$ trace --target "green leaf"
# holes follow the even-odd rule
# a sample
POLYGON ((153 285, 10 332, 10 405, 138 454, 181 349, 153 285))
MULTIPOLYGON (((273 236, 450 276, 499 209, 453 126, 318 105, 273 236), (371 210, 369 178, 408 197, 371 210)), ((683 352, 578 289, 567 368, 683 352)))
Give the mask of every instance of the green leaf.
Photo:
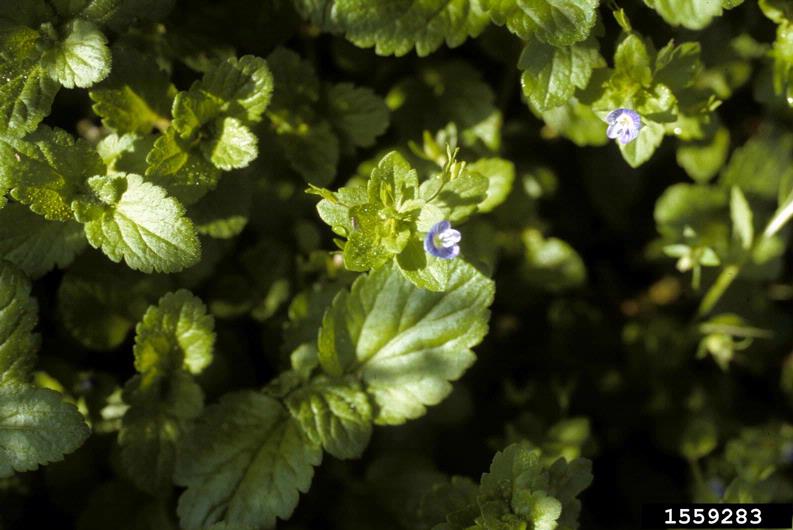
POLYGON ((147 163, 146 176, 148 181, 167 190, 169 194, 187 205, 194 203, 216 186, 220 178, 221 172, 197 149, 191 147, 189 143, 179 137, 174 128, 169 128, 166 133, 160 136, 147 156, 147 163))
POLYGON ((482 0, 483 6, 494 22, 500 25, 506 25, 509 30, 525 40, 534 37, 540 41, 555 46, 568 46, 587 38, 597 19, 598 0, 482 0))
POLYGON ((201 82, 195 84, 191 91, 197 86, 202 90, 218 98, 224 102, 224 113, 241 121, 250 123, 259 121, 262 115, 270 103, 273 91, 273 77, 264 59, 250 55, 246 55, 237 59, 233 57, 219 63, 207 72, 201 82))
POLYGON ((237 119, 229 117, 224 119, 219 123, 211 141, 201 144, 201 148, 205 156, 218 168, 225 171, 247 167, 258 155, 257 138, 246 125, 237 119))
POLYGON ((777 199, 782 182, 793 178, 793 135, 774 130, 764 129, 745 144, 734 151, 727 165, 723 168, 719 181, 722 186, 727 187, 737 186, 747 195, 773 201, 777 199))
POLYGON ((753 214, 749 204, 741 190, 737 187, 731 188, 730 209, 734 235, 738 240, 744 250, 749 250, 753 244, 754 234, 753 214))
POLYGON ((113 67, 109 77, 92 89, 89 94, 94 103, 93 108, 94 112, 101 117, 104 126, 121 133, 134 133, 147 134, 155 127, 164 131, 168 125, 171 103, 175 90, 167 74, 160 69, 154 59, 132 48, 123 46, 113 46, 113 67))
POLYGON ((629 33, 618 45, 614 57, 614 63, 616 72, 643 86, 648 86, 652 79, 652 60, 651 53, 646 42, 638 35, 634 33, 629 33))
POLYGON ((577 88, 582 89, 586 87, 594 68, 606 66, 605 60, 599 54, 597 41, 593 36, 585 41, 570 46, 558 47, 540 42, 537 38, 530 37, 518 61, 518 68, 523 70, 521 81, 523 93, 539 111, 545 111, 566 103, 573 95, 577 88))
POLYGON ((312 66, 290 50, 278 48, 268 58, 268 63, 272 69, 275 88, 270 106, 267 111, 272 131, 275 136, 275 142, 291 167, 301 175, 307 182, 317 185, 327 185, 335 175, 340 153, 339 140, 330 124, 317 116, 316 109, 320 96, 320 84, 312 66))
POLYGON ((384 101, 369 88, 355 86, 349 83, 332 84, 326 89, 327 108, 328 118, 345 146, 345 151, 350 151, 355 147, 369 147, 374 145, 376 138, 382 134, 387 129, 389 122, 389 110, 384 101))
POLYGON ((60 394, 51 390, 32 386, 4 382, 0 387, 0 478, 12 475, 14 471, 20 472, 34 470, 40 465, 62 460, 64 455, 75 450, 85 441, 89 434, 89 430, 82 416, 72 404, 65 402, 60 394))
POLYGON ((98 254, 93 257, 85 255, 73 265, 65 275, 58 289, 58 313, 70 335, 81 345, 92 350, 110 350, 119 346, 126 338, 129 332, 151 304, 169 289, 170 284, 165 277, 156 275, 145 275, 132 270, 125 266, 111 263, 98 254))
POLYGON ((313 475, 313 468, 321 462, 322 452, 319 446, 309 442, 299 425, 277 400, 260 393, 246 391, 224 395, 218 404, 207 408, 178 455, 175 479, 177 483, 188 488, 179 499, 178 512, 182 526, 188 530, 203 528, 221 521, 242 526, 247 525, 257 528, 273 528, 277 518, 287 519, 297 505, 299 493, 308 491, 313 475))
POLYGON ((77 254, 85 248, 86 242, 82 227, 73 221, 60 222, 47 220, 34 214, 27 208, 18 204, 10 204, 0 210, 0 258, 13 263, 30 276, 36 278, 41 276, 55 267, 64 268, 72 262, 77 254))
POLYGON ((417 287, 403 277, 394 265, 385 266, 357 279, 350 292, 340 293, 324 317, 318 341, 320 360, 323 369, 331 375, 347 372, 356 372, 361 374, 367 392, 376 403, 375 422, 379 424, 400 424, 424 414, 425 406, 437 404, 451 392, 450 381, 457 380, 476 359, 470 348, 479 343, 486 333, 489 314, 488 307, 492 301, 494 291, 493 282, 460 259, 453 261, 449 284, 445 293, 430 292, 417 287))
POLYGON ((65 131, 44 126, 24 139, 10 138, 0 138, 0 189, 11 189, 11 195, 18 201, 29 206, 31 210, 49 220, 66 221, 73 219, 71 203, 82 189, 88 177, 105 174, 105 167, 97 153, 89 143, 81 139, 76 141, 65 131))
POLYGON ((113 262, 119 262, 123 259, 131 268, 145 272, 177 272, 196 263, 200 257, 200 244, 191 221, 184 216, 184 209, 178 201, 167 196, 162 188, 146 182, 138 175, 130 174, 125 176, 93 177, 87 182, 96 195, 92 200, 82 199, 75 201, 74 206, 78 221, 83 222, 88 241, 95 248, 100 248, 113 262))
POLYGON ((622 155, 629 165, 634 168, 638 167, 650 159, 655 151, 663 141, 664 133, 664 129, 663 125, 650 121, 646 121, 641 129, 637 138, 631 142, 627 144, 618 143, 622 155))
POLYGON ((528 229, 523 234, 523 242, 525 246, 526 266, 526 280, 534 287, 553 292, 557 292, 579 287, 585 283, 587 278, 587 272, 584 262, 574 248, 564 241, 556 238, 544 238, 538 230, 528 229))
POLYGON ((646 5, 656 10, 664 19, 669 24, 675 26, 681 25, 686 28, 694 30, 702 29, 709 25, 712 19, 722 14, 722 5, 720 1, 702 0, 644 0, 646 5))
POLYGON ((305 181, 317 185, 327 185, 336 174, 336 170, 339 160, 339 142, 330 125, 326 122, 320 122, 280 133, 278 137, 278 143, 283 152, 293 169, 301 175, 305 181))
POLYGON ((199 234, 203 234, 218 239, 227 239, 237 236, 245 227, 249 221, 252 198, 252 187, 250 181, 242 175, 237 176, 227 176, 220 181, 217 189, 203 197, 200 201, 188 208, 188 215, 194 223, 199 234))
POLYGON ((96 149, 98 153, 107 167, 107 175, 130 173, 144 174, 148 166, 146 160, 148 154, 152 149, 157 138, 153 135, 142 136, 131 133, 120 135, 113 133, 105 137, 97 144, 96 149))
POLYGON ((598 146, 605 145, 609 140, 606 135, 606 129, 601 118, 593 111, 590 105, 582 104, 577 98, 573 97, 565 105, 551 109, 541 114, 541 118, 545 121, 550 135, 554 136, 559 134, 569 139, 579 146, 598 146))
POLYGON ((790 4, 783 0, 759 0, 758 4, 764 15, 773 21, 778 24, 793 20, 793 8, 790 4))
POLYGON ((495 97, 489 84, 483 81, 480 73, 468 63, 457 60, 426 66, 393 87, 386 96, 386 102, 391 110, 393 124, 403 136, 409 138, 419 137, 423 132, 444 129, 451 121, 455 124, 463 145, 474 146, 480 141, 488 148, 495 151, 499 149, 501 115, 494 103, 495 97))
POLYGON ((701 48, 700 44, 696 42, 686 42, 676 46, 672 40, 658 52, 655 64, 654 80, 673 88, 679 88, 690 86, 696 79, 703 68, 700 58, 701 48))
POLYGON ((448 260, 438 258, 427 253, 424 248, 422 238, 413 237, 398 256, 396 262, 403 275, 416 286, 432 291, 441 292, 447 289, 453 268, 453 264, 448 260))
POLYGON ((704 141, 682 143, 677 150, 677 161, 680 166, 685 169, 689 176, 698 183, 706 183, 715 176, 725 163, 729 154, 730 136, 729 130, 720 126, 712 137, 704 141))
POLYGON ((525 528, 527 522, 532 528, 547 530, 577 528, 581 502, 576 497, 592 482, 591 463, 584 459, 576 459, 568 462, 561 458, 548 467, 542 464, 539 450, 532 450, 527 443, 511 445, 495 455, 488 473, 483 474, 479 491, 478 502, 482 514, 476 521, 488 527, 492 525, 515 524, 514 528, 525 528))
POLYGON ((371 407, 367 396, 361 389, 359 384, 352 379, 340 380, 321 378, 316 378, 287 397, 286 404, 291 414, 299 423, 311 443, 322 446, 330 454, 341 459, 359 458, 367 446, 371 435, 372 419, 371 407))
POLYGON ((45 51, 41 59, 43 66, 51 77, 67 88, 87 88, 103 80, 109 74, 111 65, 111 53, 104 35, 94 23, 80 19, 76 19, 67 24, 66 29, 67 35, 64 39, 45 51))
POLYGON ((132 24, 141 20, 156 21, 166 16, 173 7, 175 0, 52 0, 52 3, 64 18, 71 18, 78 17, 92 21, 99 25, 108 26, 116 30, 125 30, 132 24))
POLYGON ((49 114, 52 103, 61 86, 47 74, 41 63, 41 52, 38 46, 39 33, 27 27, 10 24, 0 16, 0 135, 15 136, 22 136, 35 130, 43 118, 49 114))
POLYGON ((444 219, 454 222, 466 219, 477 210, 479 205, 486 199, 490 183, 488 178, 477 172, 466 171, 447 182, 438 194, 429 204, 441 213, 441 218, 433 219, 431 223, 426 221, 425 211, 422 211, 422 217, 419 222, 419 228, 426 231, 435 223, 444 219))
POLYGON ((488 179, 489 183, 485 199, 478 206, 478 211, 484 213, 489 212, 504 202, 511 191, 515 175, 515 167, 513 163, 505 159, 499 158, 483 158, 467 165, 468 171, 482 175, 488 179))
POLYGON ((376 2, 365 0, 298 0, 298 6, 304 14, 316 19, 323 13, 331 13, 329 25, 344 32, 349 40, 361 48, 374 46, 377 54, 402 56, 414 49, 420 57, 429 55, 445 42, 449 47, 459 46, 469 37, 476 37, 487 26, 488 18, 478 2, 467 0, 430 0, 419 3, 396 0, 383 0, 376 2))
POLYGON ((159 392, 148 392, 137 386, 140 380, 133 377, 125 392, 125 401, 129 401, 132 405, 124 415, 118 439, 120 450, 120 461, 126 474, 133 483, 141 489, 155 495, 165 493, 172 487, 173 475, 178 445, 190 427, 192 421, 199 416, 203 407, 203 393, 200 387, 191 376, 182 371, 177 371, 168 377, 168 381, 159 392))
POLYGON ((332 192, 312 186, 308 189, 310 193, 319 195, 324 198, 317 204, 317 210, 320 218, 332 228, 335 233, 343 237, 348 237, 354 230, 350 216, 350 209, 354 206, 366 204, 368 200, 368 194, 367 187, 359 185, 339 188, 338 192, 332 192))
POLYGON ((667 188, 656 203, 654 215, 658 229, 662 236, 670 240, 677 241, 684 237, 688 227, 692 229, 699 234, 706 234, 720 231, 715 225, 723 226, 723 222, 719 218, 727 214, 728 198, 724 189, 701 185, 681 184, 676 184, 667 188))
POLYGON ((193 374, 199 374, 211 363, 215 338, 214 329, 214 318, 208 314, 203 302, 185 289, 164 295, 156 305, 149 308, 136 328, 135 347, 135 368, 144 376, 143 387, 152 379, 181 368, 193 374))
POLYGON ((413 203, 418 197, 418 177, 416 172, 398 151, 392 151, 383 157, 372 171, 367 187, 369 203, 396 210, 398 212, 402 212, 412 207, 413 203))
POLYGON ((33 333, 37 320, 38 307, 35 300, 30 295, 31 286, 28 279, 14 267, 6 262, 0 260, 0 388, 11 381, 28 382, 35 359, 35 352, 39 343, 39 336, 33 333))

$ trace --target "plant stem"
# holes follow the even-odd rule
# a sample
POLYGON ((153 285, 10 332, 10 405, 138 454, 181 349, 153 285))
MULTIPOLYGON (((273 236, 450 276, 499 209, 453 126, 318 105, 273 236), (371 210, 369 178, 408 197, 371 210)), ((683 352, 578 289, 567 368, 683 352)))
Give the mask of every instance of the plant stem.
POLYGON ((738 276, 741 268, 740 265, 733 264, 725 267, 720 274, 715 282, 710 288, 702 300, 697 313, 697 317, 703 317, 711 311, 724 294, 729 287, 738 276))

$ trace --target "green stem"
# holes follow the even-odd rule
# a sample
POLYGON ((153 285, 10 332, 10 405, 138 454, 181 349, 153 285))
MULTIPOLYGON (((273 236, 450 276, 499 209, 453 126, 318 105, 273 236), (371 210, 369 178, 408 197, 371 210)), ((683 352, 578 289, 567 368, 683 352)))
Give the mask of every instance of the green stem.
POLYGON ((716 281, 710 288, 702 300, 697 313, 697 317, 702 317, 708 314, 718 302, 739 274, 741 267, 740 265, 729 265, 724 268, 718 277, 716 281))

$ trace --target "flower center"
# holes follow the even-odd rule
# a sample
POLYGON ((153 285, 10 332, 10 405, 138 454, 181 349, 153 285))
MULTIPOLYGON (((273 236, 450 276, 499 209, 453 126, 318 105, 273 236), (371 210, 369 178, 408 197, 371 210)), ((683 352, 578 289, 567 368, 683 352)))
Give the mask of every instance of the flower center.
POLYGON ((446 248, 450 248, 459 242, 461 238, 458 231, 450 229, 444 231, 439 233, 434 236, 433 241, 436 247, 446 248))

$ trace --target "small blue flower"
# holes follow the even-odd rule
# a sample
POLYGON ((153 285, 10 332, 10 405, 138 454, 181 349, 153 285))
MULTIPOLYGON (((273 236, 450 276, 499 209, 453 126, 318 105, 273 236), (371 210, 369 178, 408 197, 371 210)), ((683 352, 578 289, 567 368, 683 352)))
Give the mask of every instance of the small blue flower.
POLYGON ((460 251, 459 243, 461 239, 461 235, 459 231, 452 229, 449 221, 445 220, 435 224, 426 235, 424 242, 424 247, 427 253, 442 259, 451 259, 457 257, 460 251))
POLYGON ((624 145, 636 139, 643 124, 638 113, 630 109, 620 108, 611 112, 607 115, 606 120, 609 125, 607 131, 607 136, 612 139, 616 139, 624 145))

